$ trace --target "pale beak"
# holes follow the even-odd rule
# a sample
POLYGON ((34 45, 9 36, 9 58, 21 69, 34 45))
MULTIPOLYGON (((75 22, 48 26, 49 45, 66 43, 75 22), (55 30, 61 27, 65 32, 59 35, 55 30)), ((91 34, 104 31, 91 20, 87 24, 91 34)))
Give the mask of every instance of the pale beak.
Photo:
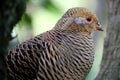
POLYGON ((98 22, 95 24, 97 25, 96 28, 97 30, 102 31, 103 31, 103 26, 98 22))

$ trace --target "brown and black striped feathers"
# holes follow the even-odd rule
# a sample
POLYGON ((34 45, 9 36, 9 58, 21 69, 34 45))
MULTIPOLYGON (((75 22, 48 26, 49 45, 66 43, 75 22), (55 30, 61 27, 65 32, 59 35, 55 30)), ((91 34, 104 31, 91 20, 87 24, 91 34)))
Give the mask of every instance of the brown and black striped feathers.
POLYGON ((94 57, 94 53, 93 42, 90 34, 95 30, 100 29, 101 29, 97 23, 98 23, 96 16, 90 11, 88 9, 84 8, 73 8, 68 10, 58 22, 52 30, 48 31, 37 36, 18 45, 9 51, 7 58, 7 64, 8 68, 9 80, 85 80, 85 78, 89 72, 91 68, 93 61, 94 57), (89 20, 87 20, 88 18, 89 16, 89 20))

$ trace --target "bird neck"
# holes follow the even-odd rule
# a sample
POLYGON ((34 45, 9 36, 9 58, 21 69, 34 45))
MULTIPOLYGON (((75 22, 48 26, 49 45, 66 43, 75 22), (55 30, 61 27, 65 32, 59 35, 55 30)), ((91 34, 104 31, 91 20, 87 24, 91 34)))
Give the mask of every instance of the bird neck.
POLYGON ((52 31, 48 31, 48 33, 47 37, 50 43, 54 45, 58 48, 69 49, 65 51, 71 50, 71 53, 69 54, 73 54, 75 49, 80 49, 85 47, 85 45, 88 46, 89 45, 93 45, 93 41, 91 35, 89 34, 83 33, 85 32, 76 33, 72 32, 74 33, 70 32, 72 33, 63 32, 60 30, 50 30, 52 31))

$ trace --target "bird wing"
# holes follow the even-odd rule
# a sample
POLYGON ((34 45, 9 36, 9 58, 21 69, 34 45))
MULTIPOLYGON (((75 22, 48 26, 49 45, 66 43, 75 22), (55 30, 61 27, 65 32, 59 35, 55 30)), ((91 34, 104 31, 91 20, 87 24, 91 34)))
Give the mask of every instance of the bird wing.
POLYGON ((43 37, 39 36, 37 36, 33 38, 24 42, 23 43, 18 45, 12 49, 8 52, 7 61, 8 68, 9 74, 12 80, 13 79, 23 79, 21 80, 26 79, 24 80, 29 79, 35 79, 39 74, 39 78, 44 79, 49 75, 45 74, 48 73, 50 71, 55 72, 55 66, 59 65, 59 62, 55 62, 60 60, 57 60, 60 58, 59 53, 60 53, 55 45, 54 46, 48 41, 43 40, 43 37))
POLYGON ((34 79, 35 75, 36 76, 39 66, 38 68, 39 64, 39 59, 42 55, 42 53, 44 53, 46 49, 45 48, 44 44, 48 42, 42 41, 39 37, 39 39, 36 38, 38 37, 34 38, 25 42, 21 43, 23 44, 17 45, 15 48, 11 49, 8 53, 7 60, 8 70, 11 77, 12 75, 14 79, 21 79, 23 80, 24 78, 27 79, 29 78, 34 79))

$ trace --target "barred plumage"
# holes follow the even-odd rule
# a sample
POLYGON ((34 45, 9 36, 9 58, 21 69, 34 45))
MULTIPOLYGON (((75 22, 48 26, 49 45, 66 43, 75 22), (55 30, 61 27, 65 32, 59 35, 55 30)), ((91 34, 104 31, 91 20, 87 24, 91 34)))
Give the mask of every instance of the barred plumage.
POLYGON ((10 80, 85 80, 85 78, 89 72, 91 68, 94 58, 94 51, 93 42, 90 34, 95 30, 101 30, 100 25, 97 24, 98 21, 96 17, 92 12, 85 8, 81 8, 79 7, 77 8, 73 8, 68 10, 58 22, 52 30, 48 31, 37 36, 18 45, 14 48, 9 51, 7 59, 7 62, 9 77, 10 80), (92 21, 90 22, 85 19, 90 16, 92 21), (83 20, 82 22, 80 21, 83 20))

